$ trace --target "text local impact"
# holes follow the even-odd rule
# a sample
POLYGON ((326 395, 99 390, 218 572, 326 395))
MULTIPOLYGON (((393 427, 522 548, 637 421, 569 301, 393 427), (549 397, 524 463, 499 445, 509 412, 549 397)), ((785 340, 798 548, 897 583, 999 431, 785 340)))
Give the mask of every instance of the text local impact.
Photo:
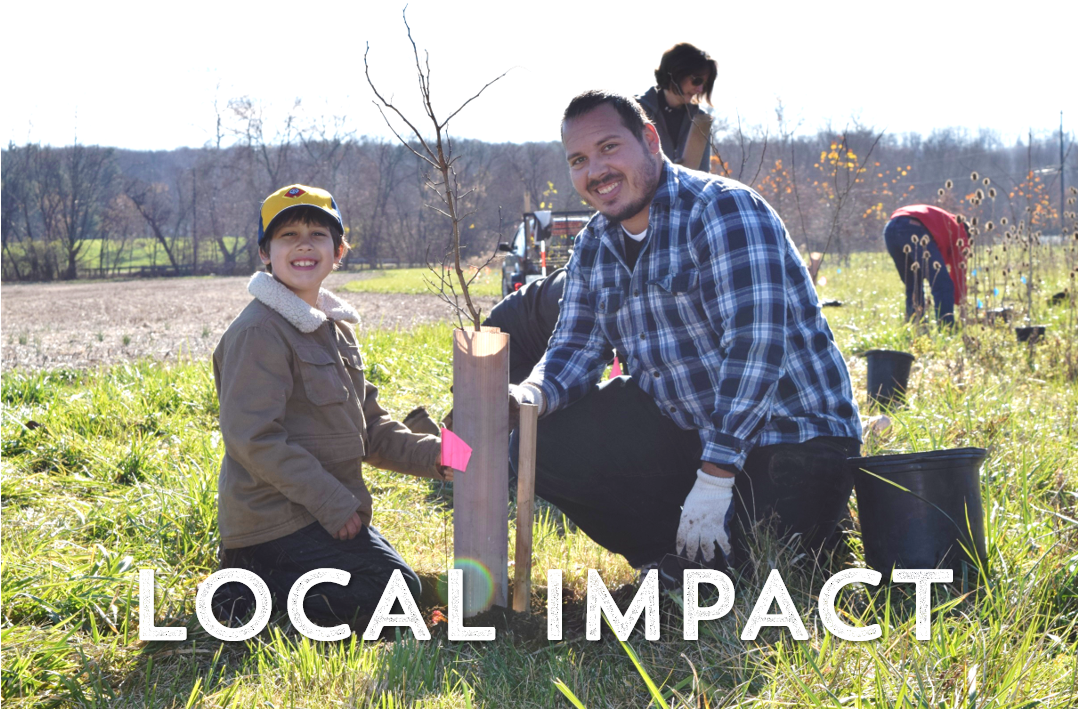
MULTIPOLYGON (((270 618, 272 603, 267 585, 253 572, 235 568, 216 571, 199 587, 196 597, 196 614, 203 628, 212 636, 223 641, 245 641, 261 632, 270 618), (216 589, 228 582, 240 582, 252 590, 256 600, 254 614, 244 626, 232 629, 218 622, 210 607, 216 589)), ((599 640, 601 615, 605 615, 618 640, 627 640, 642 614, 645 619, 645 639, 659 641, 659 581, 656 569, 649 571, 625 613, 621 612, 596 570, 589 568, 586 613, 586 640, 599 640)), ((733 608, 735 593, 732 579, 718 570, 692 569, 683 571, 683 639, 699 640, 699 621, 720 619, 733 608), (715 602, 700 608, 700 586, 705 583, 717 590, 715 602)), ((739 637, 747 642, 755 639, 763 626, 785 627, 795 640, 808 640, 808 633, 778 570, 772 570, 739 637), (779 613, 768 613, 773 603, 778 605, 779 613)), ((418 640, 430 640, 430 633, 399 569, 394 571, 362 636, 364 640, 377 640, 385 627, 408 627, 418 640), (395 601, 400 602, 403 613, 391 614, 395 601)), ((833 604, 842 587, 856 583, 878 585, 883 575, 871 569, 857 568, 840 571, 825 582, 819 593, 819 614, 824 627, 839 639, 864 642, 882 637, 879 625, 857 627, 841 622, 833 604)), ((331 627, 320 626, 308 619, 303 609, 303 600, 311 587, 323 583, 348 584, 350 572, 323 567, 304 574, 291 586, 286 609, 293 626, 303 635, 315 641, 339 641, 352 635, 346 623, 331 627)), ((916 640, 931 640, 931 583, 952 583, 952 569, 894 569, 891 583, 912 583, 915 587, 916 640)), ((139 573, 140 612, 140 641, 186 641, 186 627, 156 627, 154 569, 142 569, 139 573)), ((452 641, 494 641, 494 627, 464 627, 463 622, 463 570, 451 569, 448 573, 448 638, 452 641)), ((562 569, 548 570, 548 640, 562 640, 562 569)))

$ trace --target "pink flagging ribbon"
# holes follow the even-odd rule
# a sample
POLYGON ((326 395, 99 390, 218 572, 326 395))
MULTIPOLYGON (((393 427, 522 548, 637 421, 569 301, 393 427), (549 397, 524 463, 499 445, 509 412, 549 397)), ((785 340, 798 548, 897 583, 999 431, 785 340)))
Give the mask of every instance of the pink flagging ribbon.
POLYGON ((472 448, 459 437, 447 429, 441 428, 441 464, 445 466, 465 473, 472 453, 472 448))
POLYGON ((610 379, 622 376, 622 372, 619 360, 615 355, 610 375, 610 379))

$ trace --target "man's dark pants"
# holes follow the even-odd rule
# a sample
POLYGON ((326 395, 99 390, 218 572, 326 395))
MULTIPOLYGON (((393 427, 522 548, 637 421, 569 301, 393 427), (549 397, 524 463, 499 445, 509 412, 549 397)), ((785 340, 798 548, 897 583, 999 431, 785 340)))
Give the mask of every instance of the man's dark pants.
MULTIPOLYGON (((661 413, 651 396, 641 390, 630 377, 619 377, 596 386, 588 395, 568 407, 543 418, 538 425, 536 476, 536 494, 561 509, 579 528, 600 545, 625 557, 630 564, 638 568, 674 552, 682 505, 695 482, 702 448, 697 430, 684 431, 661 413)), ((806 548, 819 549, 835 532, 840 520, 845 517, 853 479, 844 461, 859 454, 859 442, 848 438, 821 437, 802 443, 758 447, 749 453, 744 470, 737 473, 735 485, 735 513, 740 523, 733 526, 734 563, 745 561, 747 546, 743 528, 755 521, 773 521, 780 536, 799 534, 806 548)), ((516 465, 517 446, 515 440, 510 446, 513 469, 516 465)))
MULTIPOLYGON (((316 522, 284 537, 248 547, 221 550, 221 568, 244 568, 258 575, 270 589, 276 610, 283 609, 292 586, 303 574, 318 568, 342 569, 351 573, 349 583, 344 586, 331 583, 323 583, 310 588, 303 607, 310 618, 333 618, 343 621, 370 615, 374 610, 394 570, 400 570, 414 598, 419 599, 421 590, 420 579, 376 528, 364 526, 352 540, 337 540, 316 522)), ((234 617, 242 617, 253 602, 253 597, 242 584, 230 583, 219 588, 214 600, 215 608, 227 610, 228 604, 235 603, 234 617)))

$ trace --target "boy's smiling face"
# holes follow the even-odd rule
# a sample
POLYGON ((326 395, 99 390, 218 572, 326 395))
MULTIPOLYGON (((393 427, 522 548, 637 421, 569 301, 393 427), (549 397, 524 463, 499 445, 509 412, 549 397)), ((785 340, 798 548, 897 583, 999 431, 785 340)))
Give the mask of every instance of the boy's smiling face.
POLYGON ((343 246, 335 254, 333 233, 329 228, 315 223, 307 224, 297 221, 276 228, 271 240, 265 243, 268 251, 260 250, 260 256, 263 263, 272 265, 272 275, 311 306, 315 306, 322 282, 331 273, 343 254, 343 246))

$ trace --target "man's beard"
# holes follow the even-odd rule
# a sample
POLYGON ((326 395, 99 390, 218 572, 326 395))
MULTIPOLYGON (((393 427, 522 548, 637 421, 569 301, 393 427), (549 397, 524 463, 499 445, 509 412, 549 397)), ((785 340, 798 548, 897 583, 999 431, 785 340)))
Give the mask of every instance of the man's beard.
MULTIPOLYGON (((645 188, 639 199, 614 212, 606 211, 597 207, 598 211, 613 222, 621 222, 631 218, 646 208, 651 202, 657 190, 661 171, 661 162, 657 161, 648 165, 652 171, 651 175, 645 174, 643 170, 637 171, 634 175, 645 188)), ((627 184, 628 180, 625 175, 621 175, 620 179, 627 184)), ((602 183, 609 183, 610 179, 605 179, 602 183)))

